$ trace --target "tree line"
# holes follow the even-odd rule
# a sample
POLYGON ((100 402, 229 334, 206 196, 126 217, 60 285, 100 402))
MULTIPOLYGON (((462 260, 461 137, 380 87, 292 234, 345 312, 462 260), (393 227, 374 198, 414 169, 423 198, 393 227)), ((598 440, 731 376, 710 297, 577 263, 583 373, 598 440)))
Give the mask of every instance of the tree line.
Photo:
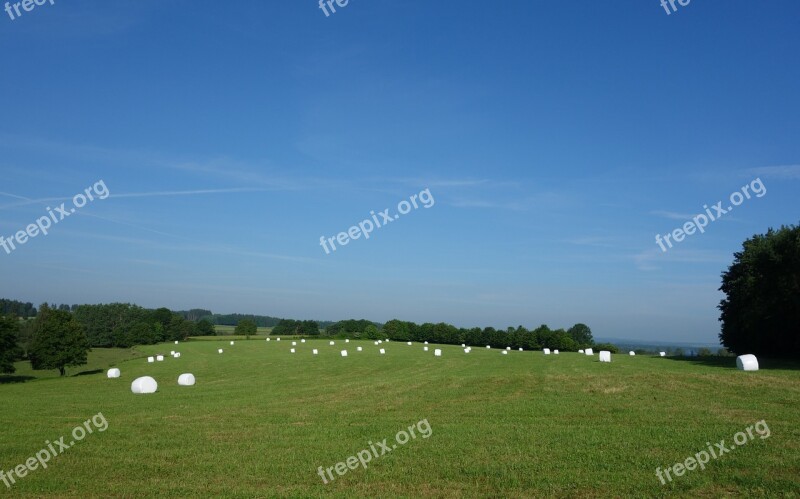
POLYGON ((376 324, 366 320, 353 320, 341 321, 326 329, 326 335, 354 339, 388 339, 394 341, 407 341, 422 342, 427 341, 440 344, 464 344, 474 346, 490 346, 494 348, 522 348, 528 350, 544 348, 558 349, 562 351, 572 351, 593 346, 610 348, 616 351, 616 347, 607 344, 595 345, 590 327, 582 323, 576 324, 567 330, 561 329, 551 330, 546 324, 530 330, 520 325, 516 328, 510 327, 504 330, 491 327, 479 328, 459 328, 446 323, 426 323, 422 324, 394 319, 387 322, 380 328, 376 324))
POLYGON ((16 300, 0 299, 0 315, 14 315, 22 318, 26 318, 35 316, 37 312, 36 308, 29 302, 24 303, 16 300))
MULTIPOLYGON (((241 321, 246 320, 254 322, 257 327, 276 327, 283 321, 288 320, 271 316, 248 314, 215 314, 208 310, 202 309, 192 309, 188 311, 177 311, 176 313, 180 315, 187 320, 194 321, 207 320, 213 325, 220 325, 237 326, 241 321)), ((331 321, 315 321, 319 326, 325 328, 335 323, 331 321)))

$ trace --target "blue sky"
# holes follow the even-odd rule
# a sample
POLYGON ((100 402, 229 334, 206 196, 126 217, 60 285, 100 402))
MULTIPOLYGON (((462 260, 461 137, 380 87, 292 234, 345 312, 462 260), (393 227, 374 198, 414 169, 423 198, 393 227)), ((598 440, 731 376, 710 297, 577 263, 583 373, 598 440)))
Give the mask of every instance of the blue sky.
POLYGON ((720 277, 744 239, 772 227, 800 222, 797 198, 800 185, 799 3, 792 1, 694 1, 668 16, 657 0, 454 2, 354 0, 327 18, 314 1, 213 3, 205 1, 54 1, 13 19, 1 11, 0 236, 9 237, 102 179, 112 195, 92 202, 8 254, 0 249, 0 296, 34 302, 79 303, 133 302, 147 307, 196 308, 297 318, 444 321, 460 326, 566 326, 586 322, 597 336, 664 341, 716 342, 720 277), (318 242, 321 236, 331 237, 428 187, 435 201, 327 255, 318 242), (768 193, 752 198, 664 253, 654 240, 676 228, 758 177, 768 193))

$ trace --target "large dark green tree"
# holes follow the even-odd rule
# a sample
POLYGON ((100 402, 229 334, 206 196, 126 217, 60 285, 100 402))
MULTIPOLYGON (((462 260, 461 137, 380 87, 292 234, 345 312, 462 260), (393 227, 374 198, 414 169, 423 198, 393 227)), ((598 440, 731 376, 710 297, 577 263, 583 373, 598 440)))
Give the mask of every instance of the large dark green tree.
POLYGON ((0 374, 15 372, 14 362, 19 356, 20 351, 17 345, 17 336, 19 329, 19 322, 17 318, 13 316, 0 315, 0 374))
POLYGON ((721 291, 727 296, 719 304, 721 327, 720 340, 724 346, 737 354, 750 353, 772 357, 783 357, 800 358, 800 226, 788 226, 777 230, 769 229, 766 234, 755 235, 743 243, 743 250, 734 254, 734 261, 722 277, 721 291))
POLYGON ((51 309, 44 303, 40 308, 34 327, 34 334, 30 347, 29 356, 33 370, 59 369, 60 376, 64 376, 67 367, 83 365, 87 363, 87 354, 90 349, 89 342, 83 327, 70 312, 51 309))

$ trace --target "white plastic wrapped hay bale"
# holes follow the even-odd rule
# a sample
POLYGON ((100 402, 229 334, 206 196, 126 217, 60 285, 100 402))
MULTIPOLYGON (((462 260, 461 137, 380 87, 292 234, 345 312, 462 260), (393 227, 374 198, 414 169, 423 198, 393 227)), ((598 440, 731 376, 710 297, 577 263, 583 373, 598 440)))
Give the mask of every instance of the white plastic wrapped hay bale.
POLYGON ((409 346, 413 345, 412 344, 412 342, 408 341, 407 344, 409 346))
POLYGON ((290 353, 294 354, 296 351, 296 349, 295 348, 291 348, 290 351, 290 353))
POLYGON ((330 341, 329 344, 330 346, 334 346, 335 344, 335 342, 334 341, 330 341))
POLYGON ((510 346, 505 349, 508 351, 512 350, 511 349, 511 347, 510 346))
POLYGON ((169 355, 174 356, 175 352, 174 350, 169 353, 171 354, 169 355))
POLYGON ((301 343, 305 343, 307 341, 305 339, 301 339, 301 343))
POLYGON ((442 355, 442 350, 440 349, 435 349, 434 351, 434 355, 437 357, 441 357, 442 355))
POLYGON ((463 342, 461 345, 462 348, 465 348, 466 346, 463 342))
POLYGON ((550 349, 548 348, 544 348, 543 351, 544 355, 550 355, 551 353, 550 349))
POLYGON ((503 355, 507 355, 508 353, 508 351, 506 350, 502 350, 501 352, 503 355))
POLYGON ((221 349, 218 349, 218 353, 221 354, 223 353, 223 349, 219 348, 221 349))
POLYGON ((377 346, 379 345, 379 341, 374 341, 374 345, 377 346))
POLYGON ((148 363, 152 363, 155 362, 155 357, 151 356, 147 358, 148 363))
POLYGON ((297 344, 296 340, 295 342, 294 340, 292 343, 292 346, 296 346, 297 344))
POLYGON ((486 346, 487 349, 491 349, 491 346, 489 345, 486 346))
POLYGON ((583 349, 580 349, 579 348, 578 353, 583 354, 584 354, 584 350, 583 349))
POLYGON ((383 355, 386 353, 385 350, 386 349, 381 348, 379 351, 380 354, 383 355))
POLYGON ((466 354, 470 353, 471 349, 469 348, 464 348, 464 353, 466 354))
POLYGON ((234 341, 230 341, 230 345, 232 346, 236 343, 234 341))
POLYGON ((599 361, 602 362, 611 362, 611 352, 609 351, 603 350, 599 352, 599 361))
POLYGON ((176 340, 174 343, 176 345, 180 343, 176 340))
POLYGON ((429 351, 429 347, 425 346, 424 345, 423 350, 424 352, 428 352, 429 351))
POLYGON ((176 357, 176 359, 181 357, 181 353, 180 352, 176 352, 174 356, 175 359, 176 357))
POLYGON ((559 350, 555 349, 554 351, 553 349, 553 354, 556 355, 560 354, 559 353, 559 350))
POLYGON ((156 381, 151 377, 147 376, 137 378, 133 381, 131 385, 131 389, 132 393, 137 394, 148 394, 157 392, 158 385, 156 381))
POLYGON ((275 341, 281 341, 281 338, 279 337, 275 339, 277 340, 275 341))
POLYGON ((634 351, 629 351, 629 356, 634 356, 636 355, 634 351))
POLYGON ((593 350, 590 348, 589 348, 585 350, 585 354, 591 356, 593 355, 593 350))
POLYGON ((347 357, 348 355, 348 354, 347 350, 342 350, 341 352, 341 356, 343 357, 347 357))
POLYGON ((349 343, 351 341, 349 339, 345 339, 345 343, 349 343))
POLYGON ((748 354, 738 356, 736 360, 737 368, 744 371, 759 371, 759 365, 756 356, 748 354))
POLYGON ((360 352, 364 349, 360 346, 358 346, 357 349, 358 352, 360 352))
POLYGON ((117 368, 112 368, 107 371, 107 377, 110 378, 118 378, 122 375, 121 374, 120 370, 117 368))
POLYGON ((157 355, 156 357, 156 361, 160 362, 164 360, 164 356, 162 355, 157 355))
POLYGON ((178 378, 178 385, 183 386, 192 386, 196 384, 196 380, 193 374, 189 373, 183 373, 178 378))
POLYGON ((518 350, 518 351, 522 352, 523 350, 523 349, 521 346, 518 350))
POLYGON ((666 352, 662 352, 664 351, 660 352, 659 353, 660 357, 664 357, 666 356, 666 352))
POLYGON ((318 351, 317 349, 313 349, 312 352, 313 355, 318 355, 318 351))
POLYGON ((424 341, 424 345, 428 345, 428 341, 424 341))

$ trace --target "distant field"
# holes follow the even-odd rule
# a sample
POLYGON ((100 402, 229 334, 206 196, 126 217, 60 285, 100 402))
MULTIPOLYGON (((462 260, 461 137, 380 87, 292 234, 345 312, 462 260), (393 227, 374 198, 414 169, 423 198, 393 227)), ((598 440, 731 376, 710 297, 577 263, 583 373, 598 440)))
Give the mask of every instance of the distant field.
MULTIPOLYGON (((137 347, 145 355, 179 350, 183 357, 149 365, 144 359, 121 361, 137 354, 121 350, 118 359, 123 378, 108 379, 102 374, 1 384, 0 469, 9 470, 55 440, 100 411, 109 422, 107 431, 90 435, 50 461, 47 470, 37 469, 12 487, 14 497, 136 497, 145 495, 165 497, 512 497, 573 496, 796 497, 800 492, 800 363, 781 363, 779 368, 747 373, 733 369, 734 359, 677 360, 645 356, 614 355, 611 365, 574 353, 545 356, 540 352, 509 352, 476 348, 468 355, 456 346, 441 346, 443 357, 437 359, 418 344, 387 343, 387 355, 379 355, 373 343, 310 340, 291 349, 291 341, 241 341, 230 347, 227 336, 224 341, 200 341, 137 347), (732 442, 735 434, 764 419, 772 436, 752 441, 662 486, 654 471, 675 464, 721 440, 732 442), (390 446, 397 432, 424 419, 431 425, 431 438, 417 438, 345 474, 326 485, 317 473, 318 466, 327 468, 386 438, 390 446), (131 380, 149 374, 160 383, 156 395, 131 395, 131 380), (196 387, 179 387, 175 379, 185 371, 197 376, 196 387), (340 357, 341 348, 348 348, 349 357, 340 357)), ((112 354, 93 353, 94 368, 114 358, 112 354)))
MULTIPOLYGON (((214 327, 216 332, 220 335, 233 335, 235 332, 235 326, 225 325, 215 325, 214 327)), ((257 327, 257 335, 268 335, 272 331, 273 327, 257 327)))

